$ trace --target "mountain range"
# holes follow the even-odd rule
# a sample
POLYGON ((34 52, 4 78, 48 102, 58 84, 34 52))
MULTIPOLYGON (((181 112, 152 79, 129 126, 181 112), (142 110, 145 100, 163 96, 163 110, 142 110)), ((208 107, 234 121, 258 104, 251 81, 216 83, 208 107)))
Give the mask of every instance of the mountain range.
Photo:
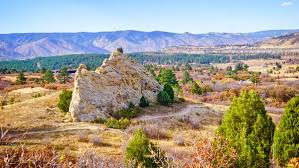
POLYGON ((280 36, 288 35, 292 33, 299 32, 299 29, 294 29, 290 30, 272 30, 247 33, 210 33, 202 34, 180 33, 163 32, 159 31, 147 32, 127 30, 128 31, 100 32, 92 33, 88 32, 70 33, 26 33, 4 34, 0 34, 0 60, 25 59, 41 56, 63 55, 68 54, 91 53, 108 53, 119 47, 123 47, 124 51, 129 53, 132 52, 145 52, 160 51, 161 49, 176 46, 206 46, 229 45, 252 44, 280 36))

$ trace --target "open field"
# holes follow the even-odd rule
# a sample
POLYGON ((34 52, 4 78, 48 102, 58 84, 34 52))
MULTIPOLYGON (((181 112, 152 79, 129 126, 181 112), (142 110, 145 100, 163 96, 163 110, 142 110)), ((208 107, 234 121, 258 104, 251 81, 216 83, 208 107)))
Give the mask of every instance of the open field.
POLYGON ((15 99, 22 100, 8 105, 2 106, 0 113, 0 118, 1 128, 9 130, 9 136, 22 138, 12 144, 4 145, 3 148, 17 147, 21 145, 25 145, 30 148, 41 148, 47 145, 52 145, 61 152, 68 152, 74 155, 82 154, 88 149, 95 151, 99 156, 111 157, 115 159, 123 157, 123 150, 124 146, 133 133, 135 129, 143 127, 159 131, 163 130, 162 134, 167 136, 160 139, 154 139, 153 142, 158 144, 161 148, 176 156, 185 155, 191 156, 194 146, 199 139, 207 137, 213 137, 214 131, 217 127, 223 113, 213 110, 212 106, 209 107, 201 104, 180 103, 167 107, 155 105, 143 110, 146 115, 142 115, 134 119, 131 126, 124 130, 120 130, 107 128, 103 124, 78 122, 66 122, 64 115, 56 106, 60 91, 50 90, 42 88, 26 88, 12 91, 7 95, 18 93, 15 99), (93 145, 92 139, 96 137, 100 139, 102 145, 93 145), (37 92, 43 92, 44 95, 36 98, 28 96, 37 92), (181 141, 178 146, 176 141, 181 141))

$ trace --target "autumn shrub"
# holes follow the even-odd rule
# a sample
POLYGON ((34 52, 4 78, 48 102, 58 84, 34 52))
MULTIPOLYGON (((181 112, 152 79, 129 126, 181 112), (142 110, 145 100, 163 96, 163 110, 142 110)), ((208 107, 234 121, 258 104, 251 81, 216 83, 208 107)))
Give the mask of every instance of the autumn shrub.
POLYGON ((233 168, 237 167, 237 158, 238 156, 236 150, 235 151, 231 145, 230 147, 230 145, 226 139, 220 136, 216 136, 213 141, 210 141, 206 139, 204 140, 200 140, 196 147, 196 151, 192 158, 192 159, 191 163, 187 164, 186 168, 219 168, 217 167, 226 168, 233 168))
POLYGON ((140 129, 145 133, 148 138, 153 139, 165 139, 169 138, 169 135, 165 129, 155 124, 142 124, 140 125, 133 125, 126 129, 126 132, 130 134, 134 134, 136 131, 136 130, 140 129))
POLYGON ((105 123, 105 125, 109 128, 119 129, 123 129, 127 128, 130 124, 130 120, 129 120, 126 118, 114 119, 116 118, 109 118, 105 123))
POLYGON ((49 167, 57 168, 64 167, 73 168, 77 167, 82 168, 88 168, 105 167, 109 168, 116 167, 123 167, 123 161, 118 159, 118 160, 105 157, 105 158, 98 156, 93 150, 88 150, 81 154, 77 158, 67 153, 59 152, 52 146, 48 146, 44 148, 34 149, 30 149, 26 147, 22 147, 6 149, 0 149, 0 167, 10 168, 17 167, 23 168, 32 167, 40 167, 51 168, 49 167))
POLYGON ((143 131, 147 136, 148 137, 152 139, 167 139, 169 137, 167 133, 164 129, 160 129, 162 128, 155 125, 145 125, 140 128, 143 130, 143 131))
POLYGON ((280 102, 286 102, 288 101, 296 95, 296 91, 293 89, 289 87, 285 86, 279 86, 275 87, 272 87, 265 90, 265 93, 266 97, 274 99, 280 102))
POLYGON ((59 90, 64 88, 65 87, 61 85, 63 84, 59 84, 52 83, 48 84, 44 84, 43 88, 44 87, 46 89, 55 90, 59 90))
POLYGON ((225 74, 222 72, 218 72, 217 74, 216 72, 216 76, 215 74, 212 79, 215 80, 221 80, 225 78, 225 74))
POLYGON ((211 86, 209 85, 203 85, 201 86, 202 92, 203 93, 212 92, 213 90, 211 86))
POLYGON ((299 166, 299 157, 293 157, 295 158, 291 158, 288 162, 287 167, 290 168, 298 168, 299 166))
POLYGON ((270 117, 266 114, 267 112, 262 101, 257 93, 253 91, 246 91, 241 93, 239 97, 234 98, 232 102, 230 107, 225 115, 222 123, 218 129, 218 134, 222 136, 227 139, 229 144, 235 149, 238 154, 238 166, 251 167, 269 167, 270 163, 270 154, 273 137, 275 126, 270 117))
POLYGON ((220 99, 225 101, 230 100, 232 100, 234 97, 239 96, 240 92, 240 89, 231 88, 233 89, 229 89, 222 92, 220 96, 220 99))
POLYGON ((180 146, 184 146, 185 145, 185 141, 183 136, 181 135, 175 135, 174 137, 173 135, 173 140, 176 145, 180 146))
POLYGON ((278 127, 274 135, 274 155, 276 160, 279 164, 284 166, 287 162, 289 160, 294 157, 298 157, 299 155, 299 102, 299 96, 292 98, 289 102, 288 102, 278 127))
POLYGON ((14 148, 4 150, 0 150, 0 167, 63 167, 63 165, 67 165, 70 167, 74 167, 76 163, 76 158, 73 157, 69 155, 65 155, 59 154, 58 153, 53 147, 49 146, 41 149, 34 149, 34 150, 23 147, 12 149, 14 148))
POLYGON ((68 112, 69 110, 70 103, 72 98, 72 91, 67 90, 63 90, 61 94, 59 96, 58 108, 64 112, 68 112))

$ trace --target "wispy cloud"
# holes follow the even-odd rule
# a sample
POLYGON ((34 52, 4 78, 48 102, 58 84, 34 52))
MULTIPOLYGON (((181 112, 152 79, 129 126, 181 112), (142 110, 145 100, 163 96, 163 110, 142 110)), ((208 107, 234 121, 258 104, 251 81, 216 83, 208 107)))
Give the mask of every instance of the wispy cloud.
POLYGON ((284 1, 286 2, 282 2, 281 5, 283 7, 292 6, 293 4, 293 2, 289 1, 284 1))

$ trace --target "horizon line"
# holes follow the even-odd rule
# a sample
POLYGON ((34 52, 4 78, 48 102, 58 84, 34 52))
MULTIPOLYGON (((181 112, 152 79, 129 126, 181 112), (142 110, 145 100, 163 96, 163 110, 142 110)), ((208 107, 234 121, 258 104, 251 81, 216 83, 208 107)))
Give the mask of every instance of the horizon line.
POLYGON ((281 31, 294 30, 298 30, 299 32, 299 28, 284 29, 284 28, 282 29, 266 29, 254 31, 242 32, 213 32, 191 33, 187 31, 188 32, 176 32, 157 30, 150 31, 136 30, 132 29, 118 30, 106 31, 108 30, 100 31, 78 31, 60 32, 55 32, 57 31, 49 32, 27 32, 9 33, 0 33, 0 35, 4 35, 19 34, 66 34, 71 33, 69 34, 84 33, 105 33, 124 32, 128 31, 135 32, 142 32, 147 33, 160 32, 164 33, 183 34, 191 34, 195 35, 204 34, 245 34, 261 32, 268 31, 281 31))

